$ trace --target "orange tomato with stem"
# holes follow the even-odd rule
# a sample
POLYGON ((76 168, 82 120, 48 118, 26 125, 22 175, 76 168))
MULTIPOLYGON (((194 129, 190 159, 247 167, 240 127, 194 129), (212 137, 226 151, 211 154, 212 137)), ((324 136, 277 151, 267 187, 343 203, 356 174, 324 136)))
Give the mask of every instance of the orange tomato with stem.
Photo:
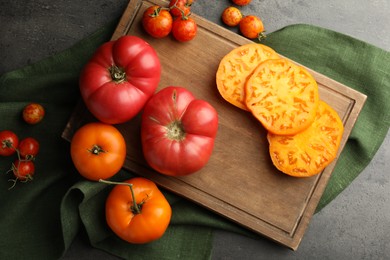
POLYGON ((71 157, 74 165, 80 174, 87 179, 96 181, 100 179, 106 179, 111 177, 117 173, 120 170, 124 163, 126 155, 126 145, 123 135, 113 126, 108 124, 97 122, 92 123, 88 123, 77 130, 71 141, 71 149, 70 147, 71 157))
POLYGON ((106 219, 108 225, 114 233, 122 239, 130 243, 139 244, 147 243, 161 238, 169 225, 172 212, 170 205, 163 194, 158 188, 155 183, 147 179, 141 177, 137 177, 123 182, 115 182, 100 180, 102 182, 109 184, 116 184, 108 196, 105 207, 106 219))
POLYGON ((257 39, 260 41, 264 39, 266 37, 264 27, 262 20, 258 17, 254 15, 249 15, 242 18, 239 24, 239 29, 243 36, 250 39, 257 39))

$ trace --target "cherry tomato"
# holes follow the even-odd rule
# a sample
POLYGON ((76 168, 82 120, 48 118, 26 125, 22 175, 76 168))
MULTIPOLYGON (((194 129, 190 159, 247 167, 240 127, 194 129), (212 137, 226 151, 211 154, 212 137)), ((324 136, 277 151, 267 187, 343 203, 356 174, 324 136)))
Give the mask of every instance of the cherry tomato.
POLYGON ((225 8, 223 12, 221 17, 223 22, 227 25, 230 26, 237 26, 240 22, 242 18, 243 17, 241 12, 238 8, 231 6, 226 8, 225 8))
POLYGON ((125 35, 114 41, 107 42, 100 46, 85 66, 81 72, 79 84, 82 97, 89 111, 100 121, 109 124, 117 124, 126 122, 138 114, 147 101, 154 93, 160 81, 161 71, 161 64, 156 52, 152 46, 142 39, 138 37, 130 35, 125 35))
POLYGON ((16 134, 13 132, 9 130, 2 130, 4 131, 0 131, 0 155, 3 156, 9 156, 15 153, 19 143, 19 140, 16 134))
POLYGON ((264 26, 261 20, 261 19, 256 16, 252 15, 248 15, 248 16, 243 17, 239 25, 240 30, 243 35, 244 36, 250 39, 256 39, 256 38, 260 41, 265 37, 264 30, 264 26))
POLYGON ((155 183, 145 178, 137 177, 126 181, 126 185, 120 185, 121 183, 115 186, 107 197, 105 209, 107 223, 114 233, 122 239, 130 243, 141 244, 147 243, 161 238, 165 232, 170 222, 172 211, 168 202, 155 183), (130 190, 128 184, 132 185, 130 190))
POLYGON ((171 32, 173 19, 171 13, 167 10, 161 8, 163 7, 157 6, 151 6, 145 10, 144 15, 143 13, 142 23, 145 30, 148 34, 155 38, 162 38, 166 36, 171 32))
POLYGON ((29 124, 36 124, 40 122, 44 117, 45 113, 43 106, 37 103, 31 103, 27 105, 26 105, 23 110, 23 113, 22 113, 24 121, 28 123, 29 124))
POLYGON ((188 16, 190 13, 192 2, 192 0, 171 0, 169 4, 170 9, 171 8, 170 12, 174 17, 181 16, 188 16))
POLYGON ((29 160, 17 160, 13 163, 12 168, 12 170, 14 175, 16 178, 16 180, 19 180, 24 182, 32 180, 35 173, 35 166, 33 162, 29 160))
POLYGON ((18 148, 20 156, 24 159, 30 160, 34 158, 35 158, 39 151, 40 146, 38 141, 35 139, 31 137, 27 137, 27 138, 22 139, 19 144, 18 148))
POLYGON ((196 35, 197 31, 197 25, 195 21, 190 17, 176 17, 178 18, 174 19, 172 29, 172 33, 175 39, 181 42, 184 42, 192 40, 196 35))
POLYGON ((234 4, 241 6, 247 5, 252 1, 250 0, 232 0, 234 4))
POLYGON ((196 172, 205 166, 211 156, 218 127, 218 115, 216 111, 210 104, 203 100, 196 99, 191 92, 182 87, 166 87, 161 90, 152 97, 145 106, 141 122, 141 138, 144 157, 149 165, 154 169, 159 172, 166 175, 177 176, 187 175, 196 172))
POLYGON ((111 177, 117 173, 121 168, 125 160, 126 152, 126 146, 124 138, 120 132, 114 126, 98 122, 88 123, 77 130, 71 141, 71 147, 70 151, 72 160, 76 168, 81 175, 87 179, 92 180, 106 179, 111 177))

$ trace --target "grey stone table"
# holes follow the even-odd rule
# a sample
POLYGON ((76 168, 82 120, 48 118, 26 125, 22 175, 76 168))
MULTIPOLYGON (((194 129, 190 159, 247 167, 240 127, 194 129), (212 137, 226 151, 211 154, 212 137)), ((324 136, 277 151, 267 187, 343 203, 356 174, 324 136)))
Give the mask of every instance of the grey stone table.
MULTIPOLYGON (((346 190, 321 211, 314 216, 298 250, 294 252, 271 242, 266 239, 256 240, 230 233, 216 232, 214 243, 213 259, 378 259, 390 259, 390 253, 390 137, 387 133, 387 137, 371 163, 346 190)), ((129 0, 87 0, 81 1, 61 0, 1 0, 0 5, 0 74, 35 62, 67 48, 113 19, 120 17, 129 0)), ((301 23, 313 24, 341 32, 370 43, 386 50, 390 51, 390 0, 331 0, 327 1, 315 0, 253 0, 251 4, 241 9, 247 14, 251 13, 262 17, 268 33, 290 24, 301 23)), ((117 258, 90 247, 86 238, 79 235, 63 259, 117 259, 117 258)), ((224 7, 231 3, 227 0, 197 0, 193 8, 193 12, 221 25, 220 15, 224 7)))

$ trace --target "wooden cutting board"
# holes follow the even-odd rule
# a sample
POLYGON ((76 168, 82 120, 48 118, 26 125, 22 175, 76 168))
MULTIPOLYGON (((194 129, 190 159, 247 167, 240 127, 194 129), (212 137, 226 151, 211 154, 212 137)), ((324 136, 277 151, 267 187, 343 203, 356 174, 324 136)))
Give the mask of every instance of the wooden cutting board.
MULTIPOLYGON (((219 114, 219 128, 212 157, 203 169, 193 175, 176 178, 162 175, 149 168, 143 157, 140 139, 140 115, 130 121, 116 126, 125 137, 127 146, 127 156, 124 168, 154 181, 162 187, 203 206, 255 232, 271 239, 294 250, 297 249, 324 190, 337 160, 332 163, 319 175, 309 178, 295 178, 282 174, 273 166, 269 155, 265 129, 249 113, 235 107, 223 100, 216 88, 215 76, 219 63, 223 56, 236 47, 251 42, 237 34, 192 13, 198 25, 198 33, 194 40, 184 43, 177 42, 171 37, 155 39, 147 35, 143 30, 141 23, 142 14, 147 7, 156 4, 167 6, 167 2, 156 0, 147 1, 131 0, 122 17, 112 37, 113 40, 128 34, 141 37, 155 48, 162 64, 162 75, 159 89, 172 85, 187 87, 197 98, 206 100, 214 106, 219 114)), ((320 98, 333 107, 339 114, 345 126, 344 134, 339 152, 343 148, 366 99, 365 95, 309 69, 317 81, 320 89, 320 98)), ((81 101, 76 108, 63 133, 65 139, 70 140, 75 130, 87 122, 94 120, 81 101)))

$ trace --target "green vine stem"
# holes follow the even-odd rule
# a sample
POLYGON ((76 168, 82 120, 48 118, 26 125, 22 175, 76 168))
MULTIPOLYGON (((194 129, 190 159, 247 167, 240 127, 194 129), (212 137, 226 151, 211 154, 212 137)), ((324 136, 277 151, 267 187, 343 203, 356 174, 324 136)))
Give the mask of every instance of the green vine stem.
POLYGON ((141 212, 140 206, 143 204, 139 205, 136 202, 135 196, 133 188, 133 184, 125 182, 119 182, 111 181, 100 179, 99 178, 99 182, 111 185, 124 185, 129 187, 131 192, 133 203, 132 210, 134 214, 140 214, 141 212))

